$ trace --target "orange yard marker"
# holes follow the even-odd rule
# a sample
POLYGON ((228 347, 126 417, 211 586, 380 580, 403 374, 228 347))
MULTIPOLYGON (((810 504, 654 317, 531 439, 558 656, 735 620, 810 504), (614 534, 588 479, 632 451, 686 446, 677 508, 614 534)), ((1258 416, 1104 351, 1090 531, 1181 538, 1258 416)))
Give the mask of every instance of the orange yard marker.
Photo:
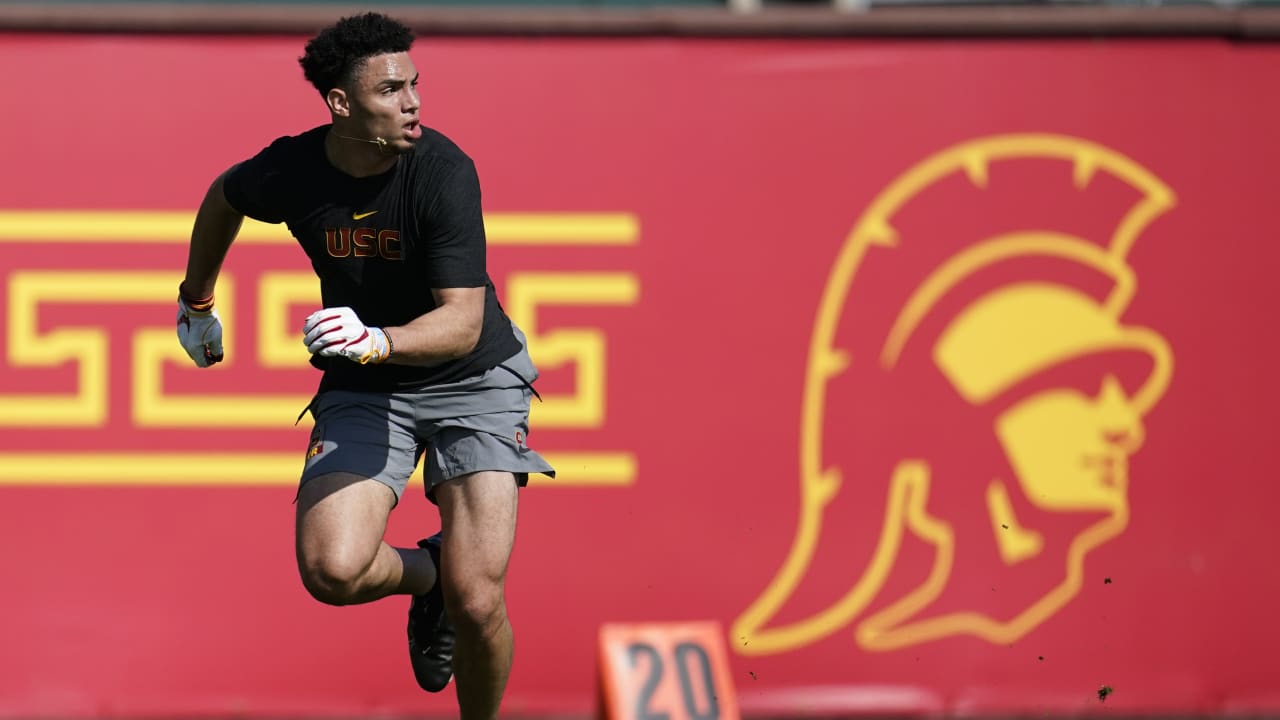
POLYGON ((604 624, 599 634, 600 699, 598 715, 605 720, 740 720, 734 687, 729 670, 722 630, 716 621, 678 623, 604 624))

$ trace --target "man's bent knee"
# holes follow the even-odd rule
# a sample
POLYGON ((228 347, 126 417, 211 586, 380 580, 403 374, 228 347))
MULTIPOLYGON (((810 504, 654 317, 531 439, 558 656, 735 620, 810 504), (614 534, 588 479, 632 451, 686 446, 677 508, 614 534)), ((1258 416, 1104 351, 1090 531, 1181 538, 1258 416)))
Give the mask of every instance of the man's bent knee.
POLYGON ((320 602, 339 605, 361 602, 361 595, 373 582, 368 577, 380 548, 389 512, 394 505, 394 493, 383 483, 347 473, 334 473, 313 478, 302 486, 298 505, 296 536, 297 563, 304 587, 320 602))
POLYGON ((299 556, 299 569, 303 585, 313 598, 321 602, 332 605, 344 605, 356 603, 364 587, 364 579, 371 563, 369 559, 358 557, 351 553, 330 553, 319 557, 299 556))

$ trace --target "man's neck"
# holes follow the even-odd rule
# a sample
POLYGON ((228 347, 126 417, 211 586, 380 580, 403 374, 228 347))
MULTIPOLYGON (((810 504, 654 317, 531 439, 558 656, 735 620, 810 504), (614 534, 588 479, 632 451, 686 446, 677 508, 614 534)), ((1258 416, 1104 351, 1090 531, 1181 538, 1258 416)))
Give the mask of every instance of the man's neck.
POLYGON ((326 157, 330 164, 339 170, 354 177, 367 177, 381 174, 391 169, 397 161, 397 154, 386 152, 374 142, 350 137, 340 137, 348 134, 331 127, 326 135, 324 144, 326 157))

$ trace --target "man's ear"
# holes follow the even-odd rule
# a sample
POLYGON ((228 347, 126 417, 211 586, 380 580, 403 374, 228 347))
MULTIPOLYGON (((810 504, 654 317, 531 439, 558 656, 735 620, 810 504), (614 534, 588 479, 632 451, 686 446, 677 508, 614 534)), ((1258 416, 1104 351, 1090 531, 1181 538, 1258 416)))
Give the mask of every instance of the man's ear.
POLYGON ((329 107, 332 114, 336 116, 345 117, 350 117, 350 106, 349 99, 346 92, 339 88, 332 88, 326 95, 326 102, 329 107))

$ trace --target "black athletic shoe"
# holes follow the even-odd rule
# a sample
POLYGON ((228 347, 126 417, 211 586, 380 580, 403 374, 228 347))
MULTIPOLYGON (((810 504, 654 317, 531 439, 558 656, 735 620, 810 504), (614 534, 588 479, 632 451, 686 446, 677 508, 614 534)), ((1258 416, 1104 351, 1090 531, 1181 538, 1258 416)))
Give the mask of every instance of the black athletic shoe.
POLYGON ((439 575, 441 533, 436 534, 418 543, 419 547, 427 549, 436 566, 438 575, 436 583, 427 594, 414 596, 409 611, 407 630, 410 659, 416 680, 423 689, 432 692, 439 692, 447 686, 451 678, 455 637, 454 628, 446 616, 439 575))

